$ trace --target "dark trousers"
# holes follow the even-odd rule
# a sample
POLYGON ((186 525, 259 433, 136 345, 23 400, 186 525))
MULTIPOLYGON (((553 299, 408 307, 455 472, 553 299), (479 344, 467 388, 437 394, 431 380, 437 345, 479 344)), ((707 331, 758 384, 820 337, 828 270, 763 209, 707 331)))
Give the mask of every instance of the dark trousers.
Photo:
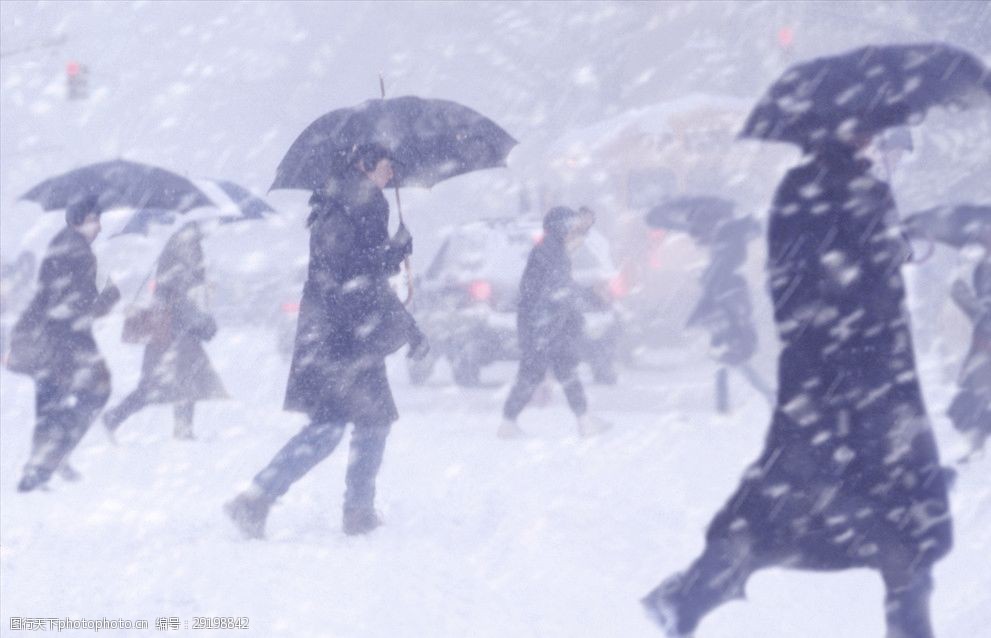
MULTIPOLYGON (((318 416, 289 440, 264 469, 255 476, 254 482, 272 501, 285 494, 292 485, 333 452, 344 436, 347 424, 339 422, 320 421, 318 416)), ((376 476, 382 463, 386 439, 391 429, 390 424, 359 422, 355 423, 350 443, 350 453, 345 482, 346 486, 344 505, 345 509, 372 509, 374 505, 376 476)))
MULTIPOLYGON (((107 411, 105 417, 109 429, 115 430, 128 418, 150 404, 147 391, 140 387, 130 393, 116 406, 107 411)), ((180 401, 173 404, 173 410, 176 433, 191 433, 195 409, 195 403, 191 401, 180 401)))
POLYGON ((515 383, 505 403, 503 413, 505 418, 515 420, 532 397, 536 389, 544 379, 548 370, 553 370, 555 377, 562 386, 571 409, 576 416, 582 416, 587 410, 587 403, 581 382, 577 375, 578 358, 569 352, 553 350, 523 352, 515 383))
MULTIPOLYGON (((707 543, 705 551, 686 571, 667 580, 649 594, 644 600, 645 604, 661 601, 673 608, 677 616, 677 631, 688 634, 693 632, 703 617, 723 603, 736 598, 742 598, 746 582, 756 570, 776 564, 772 562, 759 563, 753 558, 747 546, 726 541, 707 543)), ((880 568, 886 591, 884 607, 887 627, 886 638, 933 638, 929 614, 929 598, 933 587, 929 567, 913 567, 910 555, 884 549, 880 568)))
POLYGON ((41 377, 35 379, 36 389, 36 422, 32 439, 32 454, 24 470, 25 477, 32 477, 37 485, 45 483, 81 440, 99 412, 106 403, 110 393, 109 375, 103 366, 97 366, 85 372, 79 371, 63 378, 41 377), (85 387, 75 388, 71 384, 78 378, 84 379, 85 387))

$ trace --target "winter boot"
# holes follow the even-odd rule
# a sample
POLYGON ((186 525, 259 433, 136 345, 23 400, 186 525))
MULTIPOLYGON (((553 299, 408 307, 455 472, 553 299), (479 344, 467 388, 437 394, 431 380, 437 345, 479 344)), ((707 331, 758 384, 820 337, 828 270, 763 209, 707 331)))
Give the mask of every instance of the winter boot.
POLYGON ((498 438, 505 439, 518 439, 526 436, 526 433, 520 429, 515 420, 509 419, 508 418, 503 420, 497 432, 498 438))
POLYGON ((244 536, 249 539, 262 539, 265 535, 265 525, 269 510, 273 501, 259 489, 252 487, 224 505, 223 510, 244 536))
POLYGON ((349 508, 345 507, 343 511, 343 530, 346 535, 362 535, 370 532, 382 525, 382 521, 373 507, 349 508))
POLYGON ((17 491, 23 493, 32 491, 44 485, 45 479, 42 478, 41 473, 35 470, 26 469, 24 474, 17 486, 17 491))
POLYGON ((57 470, 58 475, 64 480, 70 482, 77 482, 82 478, 80 473, 65 460, 62 464, 60 464, 57 470))
POLYGON ((679 617, 676 603, 671 595, 682 586, 683 578, 682 574, 676 574, 668 579, 642 599, 641 602, 649 618, 664 630, 666 638, 692 638, 693 632, 683 632, 679 630, 679 617))
POLYGON ((592 415, 585 414, 577 418, 577 426, 579 435, 583 437, 589 437, 597 435, 607 431, 613 427, 611 423, 592 415))

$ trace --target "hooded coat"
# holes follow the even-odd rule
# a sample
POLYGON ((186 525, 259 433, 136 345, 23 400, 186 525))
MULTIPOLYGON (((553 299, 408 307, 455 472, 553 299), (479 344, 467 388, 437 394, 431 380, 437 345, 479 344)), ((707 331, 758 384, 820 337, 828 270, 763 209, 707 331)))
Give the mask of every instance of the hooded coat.
POLYGON ((303 412, 326 421, 391 423, 399 418, 386 375, 384 357, 404 344, 413 320, 389 285, 388 278, 399 271, 399 266, 411 249, 409 244, 397 245, 390 241, 388 233, 389 207, 381 190, 359 172, 355 170, 330 188, 314 193, 310 201, 310 259, 301 302, 293 355, 284 404, 286 410, 303 412))
POLYGON ((206 284, 200 230, 194 222, 182 227, 170 238, 159 257, 156 270, 153 312, 157 315, 155 323, 161 327, 153 335, 145 349, 139 386, 150 403, 167 403, 227 398, 228 394, 213 368, 202 343, 213 338, 217 330, 216 320, 190 297, 191 293, 202 291, 206 284))
POLYGON ((521 278, 517 320, 518 337, 521 350, 525 352, 570 349, 575 348, 582 335, 584 318, 579 305, 581 294, 572 278, 571 263, 565 241, 571 224, 577 223, 577 213, 564 208, 555 208, 550 211, 544 224, 544 238, 532 250, 521 278))
POLYGON ((888 185, 869 175, 869 163, 856 158, 852 150, 838 146, 820 148, 806 163, 788 172, 776 193, 769 230, 769 284, 777 327, 783 348, 779 358, 777 403, 763 452, 745 474, 739 488, 709 526, 708 541, 743 541, 756 562, 814 569, 878 567, 894 557, 925 568, 947 553, 952 545, 952 529, 944 477, 918 382, 900 267, 907 250, 894 228, 895 206, 888 185))

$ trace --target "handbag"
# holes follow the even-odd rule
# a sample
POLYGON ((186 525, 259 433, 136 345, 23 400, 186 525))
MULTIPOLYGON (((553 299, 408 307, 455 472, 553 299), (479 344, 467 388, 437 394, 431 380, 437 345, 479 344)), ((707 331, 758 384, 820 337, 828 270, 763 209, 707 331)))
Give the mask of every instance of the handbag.
POLYGON ((21 316, 12 328, 10 349, 6 362, 7 369, 15 373, 33 376, 43 369, 52 356, 52 346, 45 334, 43 321, 39 320, 35 304, 31 305, 21 316))
POLYGON ((121 336, 123 343, 146 345, 150 342, 164 338, 167 334, 170 322, 169 311, 164 305, 156 303, 148 307, 131 306, 125 313, 125 319, 121 336))

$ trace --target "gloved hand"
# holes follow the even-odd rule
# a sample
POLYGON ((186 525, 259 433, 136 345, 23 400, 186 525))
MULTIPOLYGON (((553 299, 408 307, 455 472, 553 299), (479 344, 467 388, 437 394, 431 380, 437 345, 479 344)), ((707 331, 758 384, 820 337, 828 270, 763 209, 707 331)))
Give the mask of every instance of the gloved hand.
POLYGON ((407 353, 407 357, 415 361, 421 361, 429 354, 430 348, 429 342, 425 334, 420 331, 417 327, 413 327, 413 333, 409 340, 409 348, 407 353))
POLYGON ((413 253, 412 237, 408 230, 403 223, 400 225, 395 234, 390 241, 391 248, 401 261, 413 253))
POLYGON ((121 298, 121 293, 118 287, 108 278, 107 283, 94 302, 93 307, 93 314, 98 317, 105 316, 121 298))

